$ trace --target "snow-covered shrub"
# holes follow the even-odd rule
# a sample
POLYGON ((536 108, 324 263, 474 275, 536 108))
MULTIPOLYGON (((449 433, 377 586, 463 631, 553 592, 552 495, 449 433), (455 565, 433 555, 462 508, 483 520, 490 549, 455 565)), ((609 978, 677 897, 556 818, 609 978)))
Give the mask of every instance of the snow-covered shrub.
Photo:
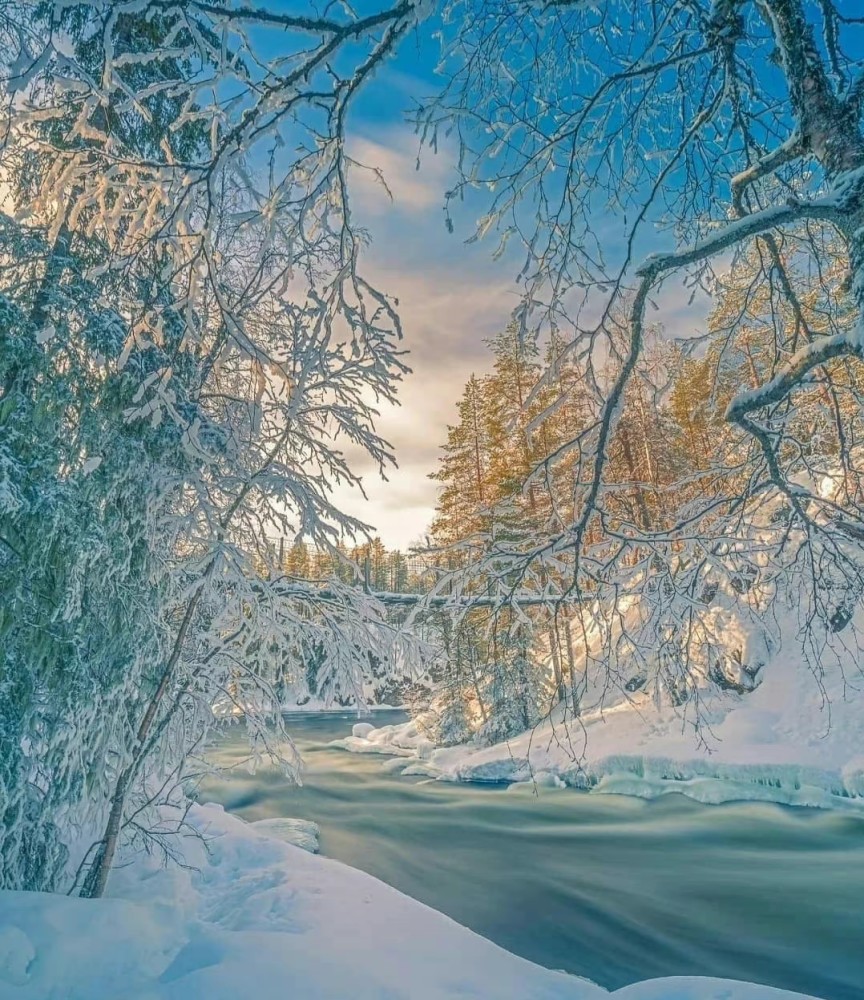
MULTIPOLYGON (((392 665, 414 662, 376 600, 336 580, 313 592, 285 575, 273 536, 305 537, 322 549, 366 528, 330 501, 334 484, 359 482, 343 454, 343 441, 383 469, 393 458, 374 428, 376 400, 392 400, 403 371, 398 320, 387 299, 362 278, 356 265, 362 237, 352 229, 344 188, 341 89, 323 68, 298 75, 280 99, 300 123, 299 103, 309 107, 310 155, 292 130, 289 146, 302 150, 270 170, 254 170, 257 152, 284 144, 282 116, 249 66, 266 73, 246 33, 222 25, 219 9, 128 2, 21 3, 5 4, 0 28, 6 115, 0 171, 15 217, 0 216, 0 576, 4 660, 0 669, 0 885, 18 888, 73 888, 100 895, 118 848, 131 842, 171 852, 165 828, 150 827, 155 805, 168 803, 183 826, 185 781, 216 717, 244 714, 254 757, 269 753, 294 775, 298 761, 279 714, 278 686, 312 679, 318 697, 363 701, 367 673, 383 684, 392 665), (331 142, 324 141, 317 119, 324 85, 331 87, 331 142), (66 847, 83 845, 68 867, 66 847), (225 104, 223 82, 235 95, 225 104)), ((342 39, 359 62, 380 47, 370 25, 342 39)))

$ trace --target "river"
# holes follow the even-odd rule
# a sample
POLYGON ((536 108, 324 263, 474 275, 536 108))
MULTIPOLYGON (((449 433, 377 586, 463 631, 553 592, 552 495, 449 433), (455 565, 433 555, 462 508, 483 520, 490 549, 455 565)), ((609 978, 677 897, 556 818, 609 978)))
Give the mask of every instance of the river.
MULTIPOLYGON (((321 826, 321 853, 366 871, 512 951, 542 965, 581 975, 610 988, 657 976, 707 975, 752 981, 804 992, 830 1000, 860 1000, 864 995, 864 816, 751 803, 706 806, 675 794, 653 801, 564 790, 456 784, 400 777, 381 767, 388 757, 353 754, 327 746, 330 740, 349 734, 356 715, 334 714, 290 718, 290 729, 306 762, 303 787, 292 786, 274 769, 262 768, 253 776, 237 765, 247 756, 240 726, 219 739, 210 756, 232 773, 205 781, 200 795, 249 820, 286 816, 313 820, 321 826)), ((400 720, 393 712, 370 720, 377 725, 400 720)))

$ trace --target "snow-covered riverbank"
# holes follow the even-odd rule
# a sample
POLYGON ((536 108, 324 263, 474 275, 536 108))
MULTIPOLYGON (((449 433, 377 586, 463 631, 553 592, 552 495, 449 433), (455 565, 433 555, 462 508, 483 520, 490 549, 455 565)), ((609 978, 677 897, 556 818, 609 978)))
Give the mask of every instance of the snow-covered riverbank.
MULTIPOLYGON (((191 826, 206 837, 208 848, 192 836, 185 840, 186 857, 197 869, 161 868, 155 861, 138 861, 112 875, 111 898, 94 901, 45 894, 0 892, 0 995, 5 1000, 247 1000, 440 1000, 469 997, 488 1000, 598 1000, 611 994, 582 980, 539 967, 513 955, 366 874, 292 846, 210 805, 192 809, 191 826)), ((768 988, 699 978, 658 980, 634 985, 611 995, 620 1000, 777 1000, 800 996, 768 988)))
POLYGON ((851 651, 846 662, 827 669, 818 681, 793 642, 787 650, 780 648, 764 668, 759 686, 748 694, 705 690, 697 732, 694 711, 658 705, 646 694, 616 690, 593 692, 593 699, 575 722, 560 706, 536 728, 506 742, 486 747, 467 745, 438 748, 424 735, 424 719, 372 729, 368 724, 357 724, 354 735, 336 743, 353 752, 391 754, 402 759, 389 766, 407 773, 455 781, 527 781, 648 797, 677 791, 707 803, 746 799, 825 808, 864 809, 864 699, 860 671, 851 651))

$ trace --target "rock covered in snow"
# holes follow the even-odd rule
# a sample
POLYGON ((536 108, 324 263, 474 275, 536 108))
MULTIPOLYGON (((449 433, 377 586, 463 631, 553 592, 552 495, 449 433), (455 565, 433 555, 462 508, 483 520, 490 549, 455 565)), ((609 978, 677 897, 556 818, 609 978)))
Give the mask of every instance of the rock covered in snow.
POLYGON ((856 756, 846 763, 842 770, 843 785, 847 793, 851 796, 864 798, 864 756, 856 756))
POLYGON ((268 818, 253 822, 249 824, 255 831, 296 846, 311 853, 318 853, 320 846, 320 830, 317 824, 309 820, 290 818, 268 818))

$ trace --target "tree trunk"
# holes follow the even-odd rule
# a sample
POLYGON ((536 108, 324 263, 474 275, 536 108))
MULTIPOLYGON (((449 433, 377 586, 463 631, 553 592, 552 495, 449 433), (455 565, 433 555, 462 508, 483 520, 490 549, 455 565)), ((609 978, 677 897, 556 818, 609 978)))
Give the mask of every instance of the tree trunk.
POLYGON ((634 494, 644 530, 649 530, 651 523, 651 518, 642 488, 638 483, 638 474, 630 443, 629 432, 622 421, 619 427, 623 454, 627 468, 634 486, 634 494))
POLYGON ((127 790, 134 774, 135 766, 134 761, 121 775, 116 784, 105 832, 99 848, 82 886, 80 896, 90 898, 100 898, 104 893, 118 844, 122 823, 127 790))
POLYGON ((578 717, 581 709, 576 688, 575 661, 571 628, 569 619, 565 614, 564 621, 564 628, 568 667, 571 704, 574 715, 578 717))
POLYGON ((553 612, 549 622, 549 627, 548 631, 556 692, 556 699, 559 704, 565 701, 566 695, 566 686, 564 682, 561 660, 561 651, 555 612, 553 612))
POLYGON ((97 898, 103 895, 117 849, 128 791, 148 751, 147 740, 160 704, 164 697, 182 650, 183 644, 203 590, 203 581, 191 599, 178 632, 173 648, 154 694, 149 703, 136 734, 136 744, 132 752, 131 761, 119 777, 112 796, 108 819, 99 850, 84 882, 80 895, 91 898, 97 898))

